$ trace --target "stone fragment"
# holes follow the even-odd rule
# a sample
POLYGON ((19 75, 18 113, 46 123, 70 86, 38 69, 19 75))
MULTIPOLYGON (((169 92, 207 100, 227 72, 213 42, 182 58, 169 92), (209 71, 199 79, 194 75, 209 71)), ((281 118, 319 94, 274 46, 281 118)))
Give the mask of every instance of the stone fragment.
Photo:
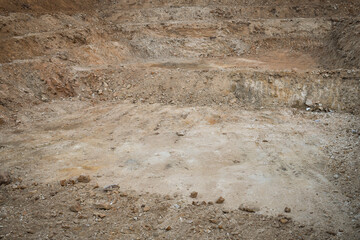
POLYGON ((94 203, 94 207, 97 209, 102 210, 108 210, 112 208, 110 204, 104 203, 97 203, 95 205, 94 203))
POLYGON ((175 133, 177 134, 175 135, 180 136, 184 136, 185 134, 185 132, 181 131, 175 133))
POLYGON ((121 192, 120 195, 120 197, 127 197, 128 195, 129 194, 125 192, 121 192))
POLYGON ((280 223, 285 224, 289 222, 289 219, 287 218, 281 218, 279 219, 280 223))
POLYGON ((120 188, 119 185, 116 184, 113 184, 105 186, 103 190, 106 192, 117 190, 120 188))
POLYGON ((199 202, 197 201, 192 201, 192 205, 197 206, 199 206, 199 202))
POLYGON ((75 204, 75 205, 70 206, 69 210, 70 208, 70 211, 74 212, 78 213, 77 212, 81 211, 81 206, 79 204, 75 204))
POLYGON ((218 220, 213 219, 209 219, 209 222, 215 224, 219 223, 216 221, 218 220))
POLYGON ((193 191, 192 193, 191 191, 190 197, 193 198, 197 198, 198 194, 198 192, 193 191))
POLYGON ((143 209, 144 212, 148 212, 150 209, 150 207, 149 206, 145 206, 143 209))
POLYGON ((19 189, 22 190, 26 189, 26 186, 24 185, 15 185, 15 189, 19 189))
POLYGON ((106 217, 106 215, 105 214, 96 212, 95 214, 94 212, 94 216, 102 219, 106 217))
POLYGON ((222 204, 225 200, 223 197, 219 197, 216 202, 218 204, 222 204))
POLYGON ((241 207, 240 205, 239 210, 247 212, 252 213, 259 211, 260 210, 256 207, 242 206, 241 207))
POLYGON ((60 185, 62 186, 66 186, 67 184, 67 180, 65 179, 61 180, 60 181, 60 185))
POLYGON ((291 211, 292 210, 288 207, 285 207, 284 211, 287 213, 290 213, 291 211))
POLYGON ((163 199, 168 200, 172 200, 171 196, 169 195, 167 195, 163 197, 165 198, 163 199))
POLYGON ((226 214, 230 213, 230 210, 228 209, 222 209, 222 211, 225 215, 226 214))
POLYGON ((80 175, 77 179, 78 182, 87 183, 91 181, 89 180, 91 180, 89 175, 80 175))
POLYGON ((77 184, 76 183, 76 181, 72 179, 69 179, 67 183, 73 185, 77 184))
POLYGON ((330 235, 335 236, 337 235, 337 233, 331 230, 329 230, 325 232, 330 235))
POLYGON ((307 99, 305 103, 305 105, 309 107, 313 106, 313 103, 311 99, 307 99))
POLYGON ((236 103, 237 100, 238 99, 234 98, 230 100, 230 104, 232 104, 236 103))

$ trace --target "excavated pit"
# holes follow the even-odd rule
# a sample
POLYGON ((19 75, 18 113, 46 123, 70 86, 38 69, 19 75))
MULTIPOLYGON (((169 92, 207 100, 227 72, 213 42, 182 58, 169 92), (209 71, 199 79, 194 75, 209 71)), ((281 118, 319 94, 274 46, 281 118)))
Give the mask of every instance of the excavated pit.
POLYGON ((0 0, 0 154, 1 170, 9 173, 13 179, 12 184, 0 186, 0 239, 88 239, 92 238, 139 239, 240 239, 358 239, 360 222, 359 192, 360 140, 360 1, 260 1, 102 1, 32 0, 10 1, 0 0), (60 181, 74 179, 82 174, 90 175, 90 184, 79 183, 60 186, 60 181), (111 210, 97 210, 92 206, 100 200, 110 202, 111 210), (120 190, 104 193, 102 187, 118 183, 120 190), (221 196, 225 198, 224 204, 209 205, 221 196), (76 201, 81 207, 80 211, 68 210, 76 201), (196 199, 188 197, 193 190, 199 193, 196 199))

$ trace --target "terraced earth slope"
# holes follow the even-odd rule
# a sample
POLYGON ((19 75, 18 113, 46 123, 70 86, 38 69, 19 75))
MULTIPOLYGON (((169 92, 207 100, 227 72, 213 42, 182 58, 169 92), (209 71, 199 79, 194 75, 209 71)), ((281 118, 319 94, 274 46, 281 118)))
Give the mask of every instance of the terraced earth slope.
POLYGON ((0 239, 294 239, 359 239, 360 235, 360 114, 360 0, 319 0, 289 1, 245 0, 123 0, 0 0, 0 230, 0 239), (220 196, 226 201, 216 203, 220 196))

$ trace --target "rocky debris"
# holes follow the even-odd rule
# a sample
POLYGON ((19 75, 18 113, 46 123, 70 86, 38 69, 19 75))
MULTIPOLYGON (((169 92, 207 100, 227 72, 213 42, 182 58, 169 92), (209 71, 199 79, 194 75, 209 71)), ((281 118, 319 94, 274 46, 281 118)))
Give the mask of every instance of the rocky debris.
POLYGON ((331 230, 327 230, 326 233, 330 235, 335 236, 337 235, 337 233, 331 230))
POLYGON ((307 111, 320 112, 328 112, 332 111, 330 109, 323 106, 324 105, 318 102, 315 102, 315 104, 312 100, 308 99, 305 102, 306 109, 307 111))
POLYGON ((76 184, 76 181, 73 179, 69 179, 68 181, 67 179, 67 184, 74 185, 76 184))
POLYGON ((291 209, 289 207, 285 207, 284 212, 289 213, 291 212, 291 209))
POLYGON ((292 219, 289 217, 288 217, 282 215, 277 216, 279 217, 279 222, 283 224, 285 224, 290 223, 288 222, 292 219))
POLYGON ((245 212, 254 213, 260 210, 258 209, 260 208, 255 207, 245 206, 240 206, 239 209, 240 210, 245 212))
POLYGON ((198 192, 194 192, 196 191, 192 192, 191 191, 190 197, 193 198, 197 198, 198 194, 198 192))
POLYGON ((167 201, 174 199, 169 195, 165 195, 164 198, 165 200, 169 200, 167 201))
POLYGON ((84 183, 88 183, 92 180, 91 179, 89 175, 80 175, 77 179, 78 182, 84 183))
POLYGON ((67 184, 67 180, 65 179, 61 180, 60 181, 60 185, 62 186, 66 186, 67 184))
POLYGON ((77 218, 80 219, 88 219, 88 217, 89 216, 85 215, 80 214, 80 216, 79 214, 77 218))
POLYGON ((235 104, 237 101, 237 99, 235 98, 232 99, 228 102, 231 104, 235 104))
POLYGON ((151 208, 148 206, 144 206, 143 209, 144 212, 146 212, 150 211, 151 208))
POLYGON ((204 201, 201 202, 197 201, 192 201, 192 205, 197 206, 205 206, 208 204, 204 201))
POLYGON ((65 186, 70 185, 74 185, 78 182, 73 179, 70 179, 66 180, 68 179, 64 179, 59 181, 60 185, 64 187, 65 186))
POLYGON ((27 188, 25 185, 17 184, 15 184, 11 187, 14 189, 16 189, 23 190, 27 188))
POLYGON ((29 234, 35 234, 35 231, 32 229, 28 229, 25 231, 29 234))
POLYGON ((124 192, 120 192, 119 196, 120 194, 120 197, 128 197, 128 193, 124 192))
POLYGON ((278 220, 280 221, 280 222, 284 224, 288 223, 289 220, 285 218, 282 218, 278 220))
POLYGON ((176 135, 179 136, 184 136, 185 134, 185 132, 183 131, 180 131, 176 132, 176 135))
POLYGON ((226 214, 230 213, 231 210, 227 208, 223 208, 225 209, 222 209, 222 211, 225 215, 226 214))
POLYGON ((109 210, 113 207, 109 204, 107 203, 97 203, 95 205, 94 203, 94 207, 97 209, 102 210, 109 210))
POLYGON ((110 184, 112 185, 108 185, 103 188, 104 191, 106 192, 115 191, 113 190, 118 190, 120 188, 119 185, 115 184, 110 184))
POLYGON ((74 204, 76 205, 72 205, 69 207, 70 211, 77 213, 77 212, 81 211, 81 207, 80 204, 74 204))
POLYGON ((68 225, 62 225, 61 228, 65 229, 69 229, 72 228, 68 225))
POLYGON ((97 217, 102 219, 106 217, 106 215, 102 213, 96 212, 93 214, 96 218, 97 217))
POLYGON ((219 197, 216 201, 217 204, 221 204, 224 203, 225 199, 223 197, 219 197))
POLYGON ((312 107, 313 105, 313 101, 311 99, 307 99, 305 102, 305 105, 309 107, 312 107))
MULTIPOLYGON (((210 237, 222 239, 228 238, 227 232, 236 238, 240 237, 249 238, 257 238, 263 235, 244 235, 243 227, 251 226, 255 229, 264 229, 269 239, 275 239, 276 229, 269 227, 271 223, 275 224, 277 228, 283 227, 292 231, 286 231, 286 237, 279 239, 290 239, 305 233, 306 226, 300 228, 296 223, 292 223, 290 219, 284 216, 279 216, 279 218, 266 217, 260 214, 248 214, 238 210, 229 211, 222 205, 216 205, 209 207, 195 207, 188 205, 182 208, 168 208, 172 205, 168 202, 173 200, 165 200, 165 196, 158 196, 151 194, 131 194, 132 197, 126 198, 119 198, 118 192, 106 192, 101 191, 95 196, 94 200, 99 200, 96 210, 90 208, 80 207, 80 204, 69 205, 69 210, 77 214, 68 214, 61 211, 61 203, 70 197, 78 201, 84 196, 91 196, 92 186, 89 184, 81 186, 81 188, 68 188, 64 191, 62 187, 57 184, 54 189, 48 189, 48 191, 56 192, 67 192, 65 199, 63 194, 58 194, 53 198, 47 199, 41 202, 47 206, 50 212, 44 209, 44 216, 49 216, 45 219, 37 219, 36 224, 30 229, 35 229, 48 221, 52 223, 52 219, 56 219, 56 224, 61 228, 65 230, 67 234, 79 234, 77 227, 81 224, 86 224, 90 227, 84 232, 80 232, 88 239, 93 233, 105 230, 115 232, 115 238, 121 238, 121 234, 127 233, 139 238, 154 239, 162 238, 166 239, 171 238, 191 232, 198 238, 203 238, 200 234, 208 233, 210 237), (102 198, 118 199, 115 203, 113 199, 111 204, 101 201, 102 198), (150 215, 144 213, 151 210, 154 202, 156 205, 156 211, 152 211, 150 215), (111 206, 118 211, 103 211, 111 206), (142 203, 141 207, 142 211, 139 211, 137 207, 140 201, 142 203), (53 210, 55 206, 60 207, 60 209, 55 211, 53 210), (233 221, 237 223, 242 223, 246 222, 246 224, 232 224, 233 221), (121 232, 116 236, 116 228, 121 232), (177 216, 173 218, 175 210, 177 216)), ((27 204, 27 206, 36 207, 28 211, 30 217, 35 212, 39 211, 34 204, 27 204)), ((35 232, 41 237, 50 233, 43 229, 35 232)), ((28 199, 22 192, 17 194, 26 201, 33 201, 32 199, 28 199)), ((44 185, 38 185, 39 191, 44 191, 44 185)), ((322 233, 326 236, 326 229, 321 229, 322 233)), ((11 191, 11 194, 16 194, 16 191, 11 191)), ((6 220, 12 217, 7 215, 6 220)), ((106 232, 103 236, 109 236, 106 232)), ((15 204, 24 204, 18 202, 15 204)), ((44 205, 38 207, 43 208, 44 205)), ((327 239, 323 237, 319 239, 327 239)))
POLYGON ((11 179, 10 173, 6 172, 0 172, 0 185, 4 185, 2 184, 6 185, 10 184, 12 181, 12 177, 11 179))
POLYGON ((218 221, 215 219, 209 219, 209 222, 214 224, 218 224, 218 221))

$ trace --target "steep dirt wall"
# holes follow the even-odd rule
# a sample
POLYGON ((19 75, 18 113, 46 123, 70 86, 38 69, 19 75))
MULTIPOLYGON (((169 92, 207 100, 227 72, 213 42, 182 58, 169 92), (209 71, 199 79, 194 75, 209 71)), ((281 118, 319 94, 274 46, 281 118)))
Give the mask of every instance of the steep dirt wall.
POLYGON ((359 113, 360 107, 360 71, 316 71, 311 73, 299 74, 292 72, 247 72, 233 73, 228 77, 236 81, 235 90, 235 95, 240 101, 260 107, 263 106, 278 106, 282 105, 294 107, 308 107, 312 110, 326 111, 331 110, 345 111, 355 113, 359 113))
POLYGON ((37 12, 41 13, 48 12, 78 12, 92 10, 102 1, 100 0, 75 0, 77 1, 71 0, 0 0, 0 13, 19 12, 37 12))
POLYGON ((359 68, 360 66, 360 18, 356 18, 354 19, 347 19, 333 20, 332 27, 333 29, 330 33, 326 40, 326 46, 320 59, 327 67, 359 68))
POLYGON ((323 104, 325 108, 350 112, 359 112, 359 78, 357 69, 360 65, 360 24, 357 16, 360 9, 360 1, 354 0, 344 2, 339 0, 294 1, 236 0, 219 1, 201 0, 162 1, 58 0, 0 0, 0 114, 7 114, 6 119, 21 106, 48 101, 62 97, 78 97, 82 99, 121 100, 187 104, 197 103, 201 105, 234 103, 258 106, 304 106, 308 96, 315 102, 323 104), (317 68, 334 69, 334 74, 323 71, 330 76, 324 78, 321 73, 308 73, 317 68), (279 77, 271 85, 265 75, 272 76, 281 69, 279 77), (234 79, 227 74, 242 70, 241 77, 234 79), (306 89, 307 94, 301 93, 295 88, 306 89), (228 90, 235 81, 236 90, 228 90), (275 71, 262 74, 265 69, 275 71), (292 73, 283 73, 284 68, 292 73))

